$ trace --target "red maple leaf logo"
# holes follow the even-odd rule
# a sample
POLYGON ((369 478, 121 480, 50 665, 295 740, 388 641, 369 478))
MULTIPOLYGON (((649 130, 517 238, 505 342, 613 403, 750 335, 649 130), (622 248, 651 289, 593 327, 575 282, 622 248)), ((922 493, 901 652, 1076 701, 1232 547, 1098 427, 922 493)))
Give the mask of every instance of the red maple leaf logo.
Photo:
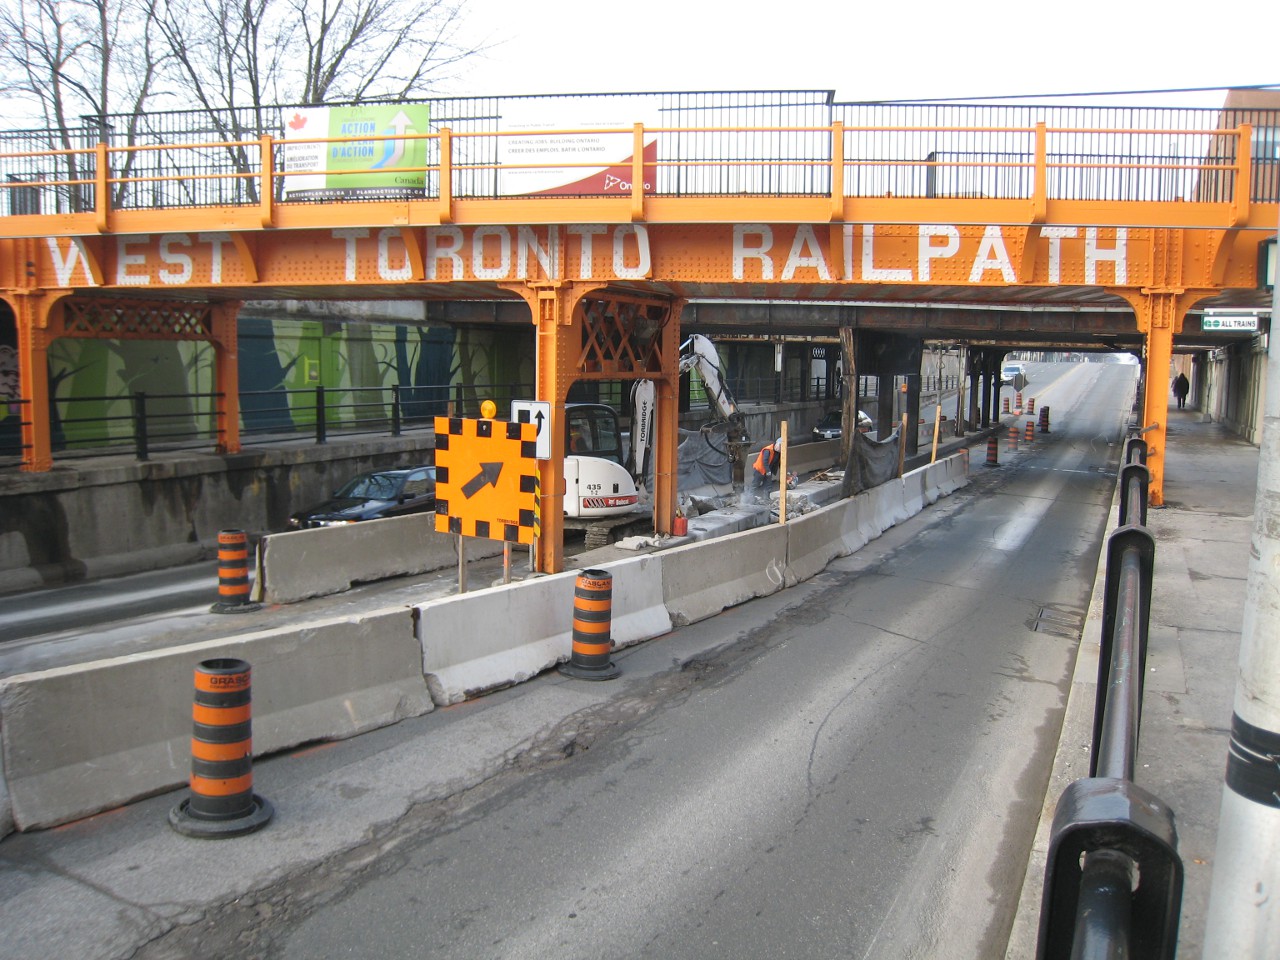
POLYGON ((293 130, 299 130, 306 125, 307 121, 306 117, 296 112, 292 119, 288 123, 289 128, 293 130))

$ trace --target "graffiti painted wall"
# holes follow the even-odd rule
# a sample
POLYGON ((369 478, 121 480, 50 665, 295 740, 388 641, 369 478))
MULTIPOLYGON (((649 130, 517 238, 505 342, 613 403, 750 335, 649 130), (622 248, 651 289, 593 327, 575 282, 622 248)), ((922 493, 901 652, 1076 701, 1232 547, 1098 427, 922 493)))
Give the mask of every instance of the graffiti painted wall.
MULTIPOLYGON (((339 318, 256 315, 247 307, 238 320, 238 342, 242 432, 245 437, 312 430, 315 423, 316 387, 325 387, 325 405, 339 417, 370 423, 391 419, 391 386, 400 387, 402 418, 410 424, 448 412, 449 401, 483 399, 496 390, 507 401, 514 390, 518 396, 531 396, 534 370, 532 331, 370 322, 344 322, 339 318)), ((167 437, 207 438, 214 436, 214 350, 210 344, 161 341, 116 341, 61 338, 49 349, 50 391, 54 401, 51 426, 55 451, 132 440, 136 394, 144 394, 151 439, 158 442, 167 437)), ((0 323, 0 391, 11 389, 17 397, 16 340, 0 323)))

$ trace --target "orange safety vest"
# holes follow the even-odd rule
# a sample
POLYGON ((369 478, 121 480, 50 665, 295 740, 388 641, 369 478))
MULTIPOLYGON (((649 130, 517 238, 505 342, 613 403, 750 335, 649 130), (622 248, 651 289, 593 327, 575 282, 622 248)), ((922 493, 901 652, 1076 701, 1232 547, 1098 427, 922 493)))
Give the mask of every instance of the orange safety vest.
POLYGON ((772 466, 773 460, 778 455, 771 443, 762 448, 759 452, 752 468, 762 477, 767 475, 772 466))

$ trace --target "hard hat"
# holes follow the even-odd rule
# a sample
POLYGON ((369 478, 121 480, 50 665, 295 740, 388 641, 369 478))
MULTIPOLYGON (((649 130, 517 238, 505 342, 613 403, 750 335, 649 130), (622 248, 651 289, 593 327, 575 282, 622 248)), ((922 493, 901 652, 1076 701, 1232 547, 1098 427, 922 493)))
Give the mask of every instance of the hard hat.
POLYGON ((780 451, 782 447, 784 442, 782 437, 778 437, 773 445, 775 449, 780 451))

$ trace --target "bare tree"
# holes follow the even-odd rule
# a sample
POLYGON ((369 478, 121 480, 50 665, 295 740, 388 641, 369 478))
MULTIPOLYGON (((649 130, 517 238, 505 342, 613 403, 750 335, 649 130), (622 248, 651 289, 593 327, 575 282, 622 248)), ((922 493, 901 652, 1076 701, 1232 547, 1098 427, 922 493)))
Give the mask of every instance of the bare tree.
MULTIPOLYGON (((425 96, 434 86, 453 79, 453 67, 480 50, 460 43, 465 0, 6 0, 0 7, 0 90, 21 104, 27 116, 53 133, 51 142, 23 148, 83 149, 101 141, 123 148, 138 144, 145 132, 152 141, 171 137, 157 111, 199 109, 207 121, 190 135, 234 144, 223 151, 233 173, 245 173, 257 168, 254 139, 281 130, 273 105, 397 100, 425 96)), ((137 164, 166 164, 165 170, 149 167, 148 202, 167 203, 167 196, 190 189, 190 170, 205 162, 193 155, 163 158, 128 151, 112 154, 112 172, 119 175, 114 200, 123 201, 127 175, 137 164)), ((59 191, 58 204, 81 210, 91 203, 91 166, 84 156, 67 153, 58 178, 80 183, 59 191)), ((230 178, 241 199, 257 201, 253 178, 230 178)), ((31 170, 32 179, 49 179, 51 171, 31 170)))
POLYGON ((178 73, 179 98, 210 108, 257 107, 268 103, 311 104, 330 102, 390 101, 427 95, 432 86, 452 77, 451 68, 478 51, 458 43, 464 15, 462 3, 443 0, 162 0, 158 18, 178 73))
MULTIPOLYGON (((216 134, 225 142, 244 144, 262 135, 279 133, 280 121, 271 105, 400 100, 427 95, 432 85, 451 78, 450 68, 478 51, 457 43, 463 20, 462 4, 433 0, 158 0, 157 21, 165 43, 178 101, 202 107, 216 134)), ((228 148, 234 170, 247 173, 256 166, 252 145, 228 148)), ((251 179, 236 181, 250 201, 256 201, 257 187, 251 179)))
MULTIPOLYGON (((53 135, 51 146, 70 151, 108 139, 107 118, 112 113, 124 119, 119 138, 133 144, 139 119, 163 64, 152 44, 153 0, 12 0, 0 10, 0 70, 4 91, 18 106, 16 113, 44 126, 53 135)), ((91 167, 78 155, 69 152, 62 160, 67 180, 82 180, 91 167)), ((75 185, 59 192, 59 204, 66 200, 74 210, 87 202, 89 189, 75 185)))

